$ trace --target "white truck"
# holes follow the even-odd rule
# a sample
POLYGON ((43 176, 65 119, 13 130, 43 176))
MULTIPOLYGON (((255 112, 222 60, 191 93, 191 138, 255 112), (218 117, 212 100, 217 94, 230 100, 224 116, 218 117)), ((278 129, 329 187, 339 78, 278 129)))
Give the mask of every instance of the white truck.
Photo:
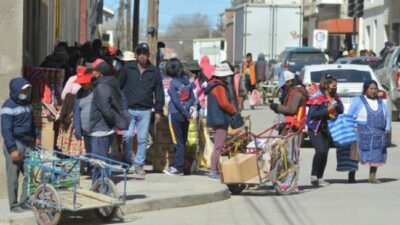
POLYGON ((227 58, 226 40, 223 38, 208 38, 204 39, 194 39, 193 42, 193 60, 194 60, 199 62, 201 58, 202 57, 206 55, 210 58, 210 63, 214 65, 220 64, 221 62, 226 60, 227 58))
POLYGON ((244 59, 247 53, 252 53, 254 59, 257 59, 258 54, 263 53, 266 57, 266 59, 277 59, 280 53, 287 47, 298 47, 302 46, 302 9, 300 4, 281 4, 277 5, 271 4, 245 4, 239 6, 234 9, 234 39, 233 43, 234 54, 233 58, 235 63, 241 63, 244 59))

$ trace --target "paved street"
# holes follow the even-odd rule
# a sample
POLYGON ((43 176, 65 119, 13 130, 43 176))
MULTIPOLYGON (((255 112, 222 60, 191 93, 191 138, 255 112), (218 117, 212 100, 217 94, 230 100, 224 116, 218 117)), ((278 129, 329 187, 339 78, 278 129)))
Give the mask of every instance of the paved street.
MULTIPOLYGON (((300 194, 288 196, 277 196, 271 189, 269 184, 259 190, 248 190, 239 196, 233 196, 228 200, 216 203, 198 206, 141 213, 126 216, 126 224, 139 225, 151 225, 155 224, 174 225, 197 225, 242 224, 251 225, 255 224, 270 225, 323 225, 388 224, 400 224, 400 192, 399 188, 400 168, 400 154, 397 147, 391 147, 389 151, 388 161, 386 166, 378 170, 378 175, 383 182, 380 186, 367 183, 368 171, 367 167, 361 167, 357 177, 358 182, 354 184, 346 184, 347 173, 340 173, 335 171, 336 162, 335 149, 331 149, 325 178, 332 183, 329 187, 315 189, 310 186, 309 181, 311 162, 314 150, 310 148, 302 148, 301 159, 300 194)), ((253 130, 258 131, 269 125, 275 116, 266 108, 251 111, 253 122, 253 130)), ((400 123, 393 123, 394 137, 398 137, 400 133, 400 123)), ((74 220, 80 224, 93 224, 94 220, 74 220)), ((400 146, 399 139, 393 138, 394 144, 400 146)), ((63 223, 68 224, 73 221, 68 220, 63 223)))

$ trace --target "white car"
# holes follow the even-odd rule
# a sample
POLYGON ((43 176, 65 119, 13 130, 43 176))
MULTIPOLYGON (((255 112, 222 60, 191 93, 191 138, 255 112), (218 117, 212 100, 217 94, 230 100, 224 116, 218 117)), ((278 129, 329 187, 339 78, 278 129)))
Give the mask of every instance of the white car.
MULTIPOLYGON (((373 79, 378 83, 379 95, 384 101, 386 103, 388 112, 391 112, 391 104, 387 104, 387 98, 388 94, 383 88, 372 69, 366 65, 342 64, 328 64, 324 65, 312 65, 304 67, 300 72, 300 76, 304 84, 319 83, 321 77, 325 74, 329 74, 335 77, 338 81, 337 88, 337 92, 342 101, 344 105, 344 112, 347 112, 354 98, 362 94, 363 86, 364 81, 368 79, 373 79)), ((392 113, 389 113, 390 118, 392 113)), ((391 135, 390 140, 391 142, 391 135)))

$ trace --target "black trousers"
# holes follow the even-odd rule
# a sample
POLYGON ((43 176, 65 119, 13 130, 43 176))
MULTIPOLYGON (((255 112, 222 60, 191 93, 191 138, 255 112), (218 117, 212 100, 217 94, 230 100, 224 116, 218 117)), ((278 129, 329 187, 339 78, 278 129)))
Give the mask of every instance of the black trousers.
POLYGON ((311 175, 313 176, 317 176, 318 178, 322 178, 324 173, 324 172, 327 162, 329 150, 329 146, 330 140, 328 133, 324 132, 319 132, 316 134, 311 130, 309 128, 308 133, 309 137, 312 144, 315 149, 315 153, 313 158, 311 175))

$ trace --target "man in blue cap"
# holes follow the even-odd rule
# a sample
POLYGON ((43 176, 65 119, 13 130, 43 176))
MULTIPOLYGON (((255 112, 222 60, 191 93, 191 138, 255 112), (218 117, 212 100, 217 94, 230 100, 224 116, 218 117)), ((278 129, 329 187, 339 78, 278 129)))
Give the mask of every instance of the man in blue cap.
POLYGON ((120 88, 127 98, 128 110, 132 118, 132 120, 128 130, 124 131, 123 140, 125 160, 129 165, 134 164, 135 173, 139 175, 146 175, 143 166, 145 161, 147 148, 148 134, 151 118, 152 109, 155 109, 155 123, 159 122, 163 113, 164 101, 164 91, 162 83, 162 78, 159 69, 149 62, 150 51, 147 43, 140 43, 136 48, 137 61, 132 61, 125 65, 121 72, 120 81, 120 88), (131 153, 135 127, 137 131, 138 145, 135 161, 132 162, 131 153))

